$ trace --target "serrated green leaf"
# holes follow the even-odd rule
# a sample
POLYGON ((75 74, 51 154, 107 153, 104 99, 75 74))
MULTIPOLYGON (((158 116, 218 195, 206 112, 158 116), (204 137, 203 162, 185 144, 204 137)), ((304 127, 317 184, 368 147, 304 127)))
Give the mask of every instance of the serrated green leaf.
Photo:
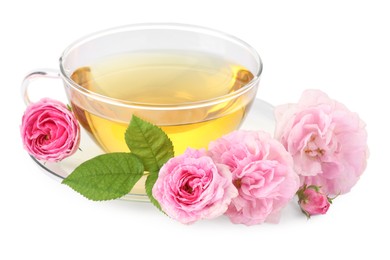
POLYGON ((163 130, 158 127, 135 116, 133 116, 131 121, 126 131, 125 135, 125 139, 128 146, 132 153, 138 156, 142 161, 146 171, 153 172, 158 172, 162 165, 166 163, 168 160, 174 156, 174 152, 172 143, 168 137, 163 130))
POLYGON ((162 211, 161 207, 159 203, 154 197, 152 193, 152 190, 155 183, 158 178, 158 173, 151 173, 147 178, 145 182, 145 190, 148 197, 152 204, 157 207, 160 211, 162 211))
POLYGON ((89 199, 96 201, 116 199, 128 194, 144 173, 144 168, 142 163, 135 155, 128 153, 108 153, 93 158, 81 164, 66 178, 62 182, 89 199))

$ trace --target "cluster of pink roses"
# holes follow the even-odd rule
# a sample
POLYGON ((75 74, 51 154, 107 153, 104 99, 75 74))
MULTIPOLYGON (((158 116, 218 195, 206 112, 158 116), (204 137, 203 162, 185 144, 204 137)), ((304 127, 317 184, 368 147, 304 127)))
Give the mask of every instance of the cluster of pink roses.
POLYGON ((225 214, 235 223, 241 223, 249 225, 270 221, 276 221, 280 211, 294 195, 299 186, 299 178, 294 171, 292 158, 280 143, 273 139, 268 133, 251 131, 235 131, 211 143, 208 152, 189 149, 182 155, 172 158, 161 168, 158 179, 153 187, 153 195, 159 202, 163 210, 171 217, 183 223, 192 223, 200 219, 212 218, 225 214))
MULTIPOLYGON (((170 159, 160 170, 158 178, 153 188, 153 195, 160 204, 163 211, 171 217, 183 223, 192 223, 198 220, 214 218, 224 214, 228 216, 233 223, 241 223, 247 225, 278 221, 280 212, 297 193, 300 207, 307 216, 327 213, 331 200, 328 195, 338 195, 346 193, 354 186, 365 169, 368 155, 367 136, 364 123, 356 113, 352 113, 342 104, 329 98, 325 93, 317 90, 306 90, 298 103, 279 106, 275 108, 276 126, 274 137, 262 131, 235 131, 209 144, 208 151, 189 149, 183 154, 170 159)), ((79 126, 72 112, 60 102, 49 99, 43 99, 27 108, 22 120, 21 133, 25 149, 37 159, 57 162, 71 155, 77 150, 80 139, 79 126)))
POLYGON ((280 211, 298 191, 300 208, 306 215, 325 214, 330 204, 329 194, 338 195, 348 192, 357 181, 365 169, 368 152, 365 125, 356 113, 352 113, 343 105, 331 99, 321 91, 309 90, 304 92, 298 103, 279 106, 275 108, 276 122, 275 139, 263 132, 247 131, 235 131, 211 143, 208 152, 188 150, 182 155, 171 159, 161 170, 157 181, 153 189, 153 194, 168 215, 183 223, 192 223, 200 219, 212 218, 224 214, 228 216, 232 222, 252 225, 267 221, 274 222, 278 220, 280 211))

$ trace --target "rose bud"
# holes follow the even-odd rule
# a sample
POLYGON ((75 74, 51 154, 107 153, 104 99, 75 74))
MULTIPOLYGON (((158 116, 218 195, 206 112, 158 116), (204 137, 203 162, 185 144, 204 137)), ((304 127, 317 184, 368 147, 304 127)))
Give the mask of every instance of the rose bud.
POLYGON ((333 200, 329 198, 321 192, 320 187, 313 185, 307 186, 305 185, 299 189, 297 193, 299 199, 298 204, 300 205, 301 209, 305 215, 309 218, 313 215, 325 214, 328 210, 333 200))

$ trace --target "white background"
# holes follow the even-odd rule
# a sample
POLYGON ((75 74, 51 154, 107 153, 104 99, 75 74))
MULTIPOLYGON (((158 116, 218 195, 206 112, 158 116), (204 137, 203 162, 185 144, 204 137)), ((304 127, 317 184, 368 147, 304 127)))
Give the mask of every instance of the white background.
MULTIPOLYGON (((365 259, 389 259, 389 193, 389 142, 390 96, 385 92, 390 86, 390 10, 385 1, 279 1, 249 1, 243 0, 227 1, 198 0, 122 1, 45 1, 2 1, 0 5, 0 79, 1 90, 0 101, 1 125, 0 158, 2 166, 0 179, 0 259, 168 259, 257 259, 306 259, 336 259, 361 257, 365 259), (308 88, 319 88, 357 112, 367 124, 371 154, 366 171, 351 192, 336 199, 327 214, 307 220, 294 205, 286 209, 279 224, 265 224, 250 227, 232 224, 225 218, 200 222, 189 226, 180 224, 159 213, 151 204, 121 201, 99 203, 88 201, 65 186, 51 179, 38 168, 23 150, 19 135, 19 127, 24 107, 20 94, 20 83, 29 70, 42 67, 57 68, 59 55, 66 46, 85 34, 116 26, 141 22, 175 22, 195 24, 218 29, 242 38, 258 50, 264 62, 264 69, 258 96, 274 105, 297 101, 302 91, 308 88)), ((61 84, 53 80, 53 88, 61 88, 61 84)))

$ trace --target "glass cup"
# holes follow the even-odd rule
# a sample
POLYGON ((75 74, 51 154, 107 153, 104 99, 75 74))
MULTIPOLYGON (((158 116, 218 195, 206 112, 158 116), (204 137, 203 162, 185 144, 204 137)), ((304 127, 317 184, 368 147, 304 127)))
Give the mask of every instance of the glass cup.
POLYGON ((38 70, 27 75, 23 82, 22 89, 25 102, 30 103, 28 88, 31 80, 42 77, 62 79, 68 100, 80 124, 105 152, 118 152, 129 151, 124 140, 124 134, 133 114, 161 127, 173 142, 176 155, 183 153, 187 147, 198 148, 207 148, 209 142, 238 128, 247 114, 256 95, 262 70, 262 62, 256 51, 246 43, 235 37, 214 30, 190 25, 168 24, 140 24, 115 28, 96 33, 83 38, 70 45, 63 53, 60 59, 59 70, 38 70))

